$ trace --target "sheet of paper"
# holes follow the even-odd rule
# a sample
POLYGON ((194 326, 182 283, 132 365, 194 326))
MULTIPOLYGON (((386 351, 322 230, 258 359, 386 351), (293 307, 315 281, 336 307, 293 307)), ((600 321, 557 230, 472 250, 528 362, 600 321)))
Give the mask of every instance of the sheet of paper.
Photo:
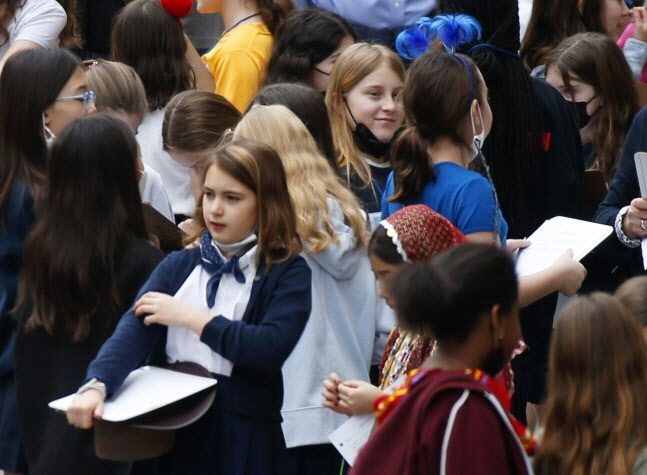
MULTIPOLYGON (((343 424, 332 433, 329 438, 333 444, 350 466, 353 466, 359 452, 368 440, 375 422, 375 416, 372 414, 357 416, 351 416, 349 420, 343 424)), ((383 391, 387 394, 392 394, 394 390, 405 384, 407 377, 406 373, 398 378, 388 387, 383 391)))
POLYGON ((518 276, 523 276, 535 273, 545 269, 551 265, 569 248, 573 250, 573 259, 579 261, 607 237, 614 230, 611 226, 558 216, 544 222, 528 239, 532 244, 528 247, 520 250, 517 260, 516 271, 518 276))
MULTIPOLYGON (((145 366, 131 372, 117 392, 105 401, 103 420, 116 422, 125 421, 165 406, 208 388, 216 384, 216 379, 208 378, 150 366, 145 366)), ((48 407, 66 412, 75 394, 64 397, 50 402, 48 407)))
POLYGON ((647 198, 647 153, 643 152, 636 152, 634 155, 635 164, 636 168, 637 176, 641 193, 641 197, 647 198))
POLYGON ((350 466, 353 466, 359 452, 368 440, 375 422, 375 418, 372 413, 366 415, 352 416, 343 424, 332 433, 328 438, 350 466))
POLYGON ((643 238, 641 242, 641 249, 642 253, 643 265, 644 269, 647 270, 647 238, 643 238))

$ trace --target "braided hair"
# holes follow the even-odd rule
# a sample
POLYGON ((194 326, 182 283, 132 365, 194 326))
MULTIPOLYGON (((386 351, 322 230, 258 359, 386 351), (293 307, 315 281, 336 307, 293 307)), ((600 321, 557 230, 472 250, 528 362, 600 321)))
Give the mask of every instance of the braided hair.
POLYGON ((488 160, 492 178, 500 200, 500 206, 508 224, 510 237, 523 237, 531 233, 546 217, 537 213, 542 207, 542 192, 545 188, 543 181, 542 156, 543 108, 521 60, 517 54, 520 46, 519 35, 518 0, 441 0, 439 4, 441 13, 465 13, 477 19, 482 26, 482 40, 461 45, 457 50, 471 57, 479 69, 489 89, 489 102, 495 119, 488 137, 483 146, 483 151, 488 160))

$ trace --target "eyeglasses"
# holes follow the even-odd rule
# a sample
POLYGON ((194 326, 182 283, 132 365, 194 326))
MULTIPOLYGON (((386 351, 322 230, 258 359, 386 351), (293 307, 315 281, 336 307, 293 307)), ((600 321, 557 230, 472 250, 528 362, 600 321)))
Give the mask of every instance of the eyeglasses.
POLYGON ((83 93, 84 94, 69 96, 59 97, 55 99, 56 101, 67 100, 74 100, 83 101, 83 105, 86 112, 88 112, 91 108, 95 107, 96 101, 97 96, 95 91, 90 90, 83 93))

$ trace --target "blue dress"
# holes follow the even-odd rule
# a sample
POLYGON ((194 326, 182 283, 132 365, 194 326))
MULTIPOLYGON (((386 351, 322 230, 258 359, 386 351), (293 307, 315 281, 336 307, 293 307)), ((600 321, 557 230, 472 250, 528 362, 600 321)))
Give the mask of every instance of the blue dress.
POLYGON ((16 405, 14 382, 14 360, 15 324, 9 314, 15 303, 19 272, 21 267, 24 240, 31 229, 35 220, 33 196, 23 181, 17 181, 2 209, 2 219, 0 226, 0 469, 18 472, 25 471, 26 465, 22 448, 16 405))
MULTIPOLYGON (((424 204, 444 216, 464 234, 480 232, 494 232, 495 224, 495 212, 498 212, 498 230, 502 247, 505 247, 508 226, 503 217, 500 210, 496 210, 493 188, 489 181, 478 173, 466 169, 452 162, 443 162, 433 166, 437 178, 428 181, 420 196, 406 205, 417 204, 424 204)), ((394 193, 394 180, 392 172, 387 181, 382 202, 382 220, 405 206, 404 204, 386 201, 394 193)))

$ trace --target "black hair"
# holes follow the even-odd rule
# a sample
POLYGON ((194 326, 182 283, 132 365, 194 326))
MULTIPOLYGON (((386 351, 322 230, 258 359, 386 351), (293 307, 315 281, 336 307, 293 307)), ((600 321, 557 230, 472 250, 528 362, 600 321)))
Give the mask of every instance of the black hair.
POLYGON ((483 314, 498 304, 504 313, 509 312, 518 300, 518 291, 517 280, 513 261, 506 251, 489 244, 468 243, 459 245, 438 255, 429 263, 416 263, 400 267, 390 280, 390 293, 395 301, 398 324, 413 331, 432 335, 440 342, 462 343, 467 339, 483 314))
POLYGON ((93 325, 113 323, 119 306, 116 278, 116 267, 124 249, 124 243, 131 237, 146 238, 146 233, 135 168, 137 153, 137 143, 131 129, 121 120, 101 114, 96 114, 75 121, 63 130, 52 147, 48 164, 49 191, 42 203, 40 216, 25 243, 24 261, 20 287, 20 301, 28 294, 33 300, 33 310, 27 323, 27 329, 43 326, 50 335, 62 330, 76 341, 85 340, 93 325))
POLYGON ((461 45, 458 51, 469 55, 479 69, 489 90, 489 100, 494 119, 491 130, 482 148, 490 169, 491 176, 500 201, 500 207, 509 227, 509 236, 521 238, 530 234, 547 218, 538 212, 543 209, 543 193, 549 184, 544 182, 542 165, 543 153, 541 136, 543 131, 543 108, 521 59, 516 54, 520 47, 519 34, 518 0, 440 0, 440 13, 465 13, 477 19, 482 27, 482 41, 461 45), (483 46, 471 49, 479 43, 492 45, 497 48, 483 46))
POLYGON ((374 255, 381 260, 386 263, 394 265, 404 264, 403 257, 398 253, 392 239, 387 235, 387 231, 384 227, 379 225, 372 234, 368 246, 368 255, 374 255))
POLYGON ((136 0, 127 4, 119 13, 115 19, 112 34, 112 60, 125 63, 133 68, 140 77, 146 91, 147 99, 151 111, 164 107, 175 94, 195 87, 195 77, 186 56, 187 47, 181 25, 178 21, 167 12, 159 0, 136 0))
POLYGON ((0 211, 18 180, 23 180, 37 199, 45 179, 45 160, 47 152, 43 127, 43 113, 55 100, 61 90, 80 65, 80 60, 73 54, 63 49, 31 49, 18 52, 10 57, 3 68, 0 80, 0 211))
POLYGON ((302 9, 290 13, 276 33, 274 41, 273 52, 269 62, 266 78, 266 84, 286 82, 290 83, 299 82, 311 84, 312 79, 313 67, 331 55, 339 46, 341 42, 346 36, 350 36, 355 40, 356 36, 349 22, 335 13, 317 9, 302 9))
POLYGON ((320 151, 330 164, 337 175, 338 171, 329 117, 323 96, 310 87, 300 84, 280 83, 265 86, 257 93, 250 106, 257 105, 283 105, 292 111, 304 124, 316 142, 320 151))

